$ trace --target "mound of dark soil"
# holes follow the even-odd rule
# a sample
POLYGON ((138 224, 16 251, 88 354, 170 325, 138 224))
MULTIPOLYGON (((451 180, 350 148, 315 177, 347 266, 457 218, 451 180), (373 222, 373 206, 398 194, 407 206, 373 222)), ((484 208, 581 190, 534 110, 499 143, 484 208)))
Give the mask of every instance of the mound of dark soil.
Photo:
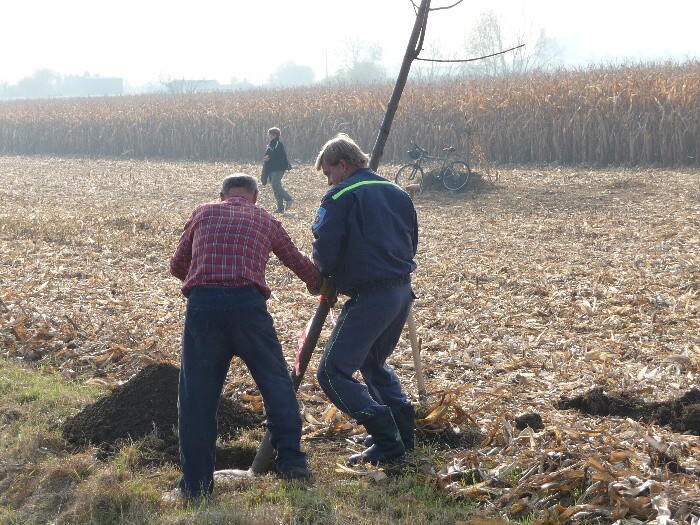
MULTIPOLYGON (((179 369, 173 365, 160 363, 147 366, 128 381, 66 421, 62 428, 63 435, 68 442, 75 446, 94 444, 107 454, 112 453, 125 441, 143 439, 149 462, 179 462, 177 430, 177 406, 179 369)), ((226 398, 222 398, 218 410, 218 424, 219 436, 224 439, 234 439, 241 429, 257 428, 262 422, 262 416, 226 398)), ((241 463, 252 462, 256 450, 217 449, 217 468, 239 468, 241 463)))
POLYGON ((557 409, 576 409, 591 415, 627 417, 645 422, 668 426, 676 432, 696 434, 700 435, 700 390, 692 389, 679 398, 663 402, 647 402, 626 392, 606 394, 601 388, 595 388, 583 394, 569 398, 563 396, 557 403, 557 409))

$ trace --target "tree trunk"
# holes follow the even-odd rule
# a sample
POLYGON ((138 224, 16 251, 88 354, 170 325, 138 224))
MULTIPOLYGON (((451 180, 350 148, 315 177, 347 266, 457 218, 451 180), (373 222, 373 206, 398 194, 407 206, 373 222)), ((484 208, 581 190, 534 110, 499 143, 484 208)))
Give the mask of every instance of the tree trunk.
POLYGON ((379 165, 395 114, 398 108, 399 101, 402 95, 413 60, 418 57, 422 47, 425 34, 430 6, 430 0, 421 0, 413 30, 411 35, 398 77, 374 146, 372 152, 369 166, 372 170, 376 171, 379 165))

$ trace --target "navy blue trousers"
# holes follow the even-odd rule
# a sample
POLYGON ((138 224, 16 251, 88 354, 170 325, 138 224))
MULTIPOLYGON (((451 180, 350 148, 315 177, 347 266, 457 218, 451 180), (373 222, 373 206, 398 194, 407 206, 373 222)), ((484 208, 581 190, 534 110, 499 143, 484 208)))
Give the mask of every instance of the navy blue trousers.
POLYGON ((410 283, 387 288, 377 287, 357 293, 345 303, 325 348, 317 373, 317 379, 324 392, 339 409, 360 422, 385 410, 384 405, 395 411, 399 410, 410 403, 393 368, 385 363, 395 349, 406 321, 414 297, 410 283), (359 370, 364 380, 364 385, 352 376, 359 370))
POLYGON ((196 287, 190 291, 186 310, 178 400, 178 426, 182 475, 179 487, 191 496, 198 496, 212 492, 217 430, 216 414, 224 383, 232 358, 237 355, 246 365, 263 397, 273 444, 277 452, 276 465, 283 469, 307 466, 306 455, 300 450, 301 428, 301 417, 286 361, 264 298, 254 285, 235 288, 218 288, 196 287))

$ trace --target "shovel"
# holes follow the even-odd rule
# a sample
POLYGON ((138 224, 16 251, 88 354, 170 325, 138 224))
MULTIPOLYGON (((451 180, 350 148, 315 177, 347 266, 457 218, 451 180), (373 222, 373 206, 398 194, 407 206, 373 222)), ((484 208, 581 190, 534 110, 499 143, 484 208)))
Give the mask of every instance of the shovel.
MULTIPOLYGON (((417 334, 415 320, 412 306, 407 319, 409 335, 414 363, 414 368, 419 398, 421 402, 426 401, 428 397, 427 395, 423 370, 421 359, 421 352, 420 343, 417 334)), ((416 192, 420 190, 420 184, 412 184, 403 188, 409 195, 412 201, 416 192)))
POLYGON ((421 352, 420 343, 417 334, 416 326, 412 308, 410 309, 407 322, 414 363, 414 368, 419 399, 419 402, 427 401, 428 397, 427 395, 423 370, 421 359, 421 352))
MULTIPOLYGON (((296 356, 295 366, 291 374, 294 391, 297 392, 321 333, 323 326, 331 308, 336 303, 337 297, 334 293, 331 297, 321 296, 320 301, 315 313, 306 330, 306 334, 300 337, 301 344, 296 356)), ((231 478, 252 478, 267 471, 275 455, 275 451, 271 443, 271 432, 267 430, 259 446, 258 450, 251 466, 248 470, 233 469, 221 470, 214 473, 215 480, 231 478)))

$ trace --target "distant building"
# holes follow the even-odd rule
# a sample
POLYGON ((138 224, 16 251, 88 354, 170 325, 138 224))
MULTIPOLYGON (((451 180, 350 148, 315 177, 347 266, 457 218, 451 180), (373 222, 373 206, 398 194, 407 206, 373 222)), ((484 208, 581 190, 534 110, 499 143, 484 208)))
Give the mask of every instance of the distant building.
POLYGON ((95 77, 85 78, 85 83, 84 87, 86 95, 97 95, 101 96, 112 95, 122 95, 124 91, 124 82, 123 78, 115 77, 107 77, 105 78, 95 77))
POLYGON ((123 78, 115 77, 95 77, 87 76, 69 76, 65 78, 60 89, 62 96, 107 96, 122 95, 124 92, 124 82, 123 78))

